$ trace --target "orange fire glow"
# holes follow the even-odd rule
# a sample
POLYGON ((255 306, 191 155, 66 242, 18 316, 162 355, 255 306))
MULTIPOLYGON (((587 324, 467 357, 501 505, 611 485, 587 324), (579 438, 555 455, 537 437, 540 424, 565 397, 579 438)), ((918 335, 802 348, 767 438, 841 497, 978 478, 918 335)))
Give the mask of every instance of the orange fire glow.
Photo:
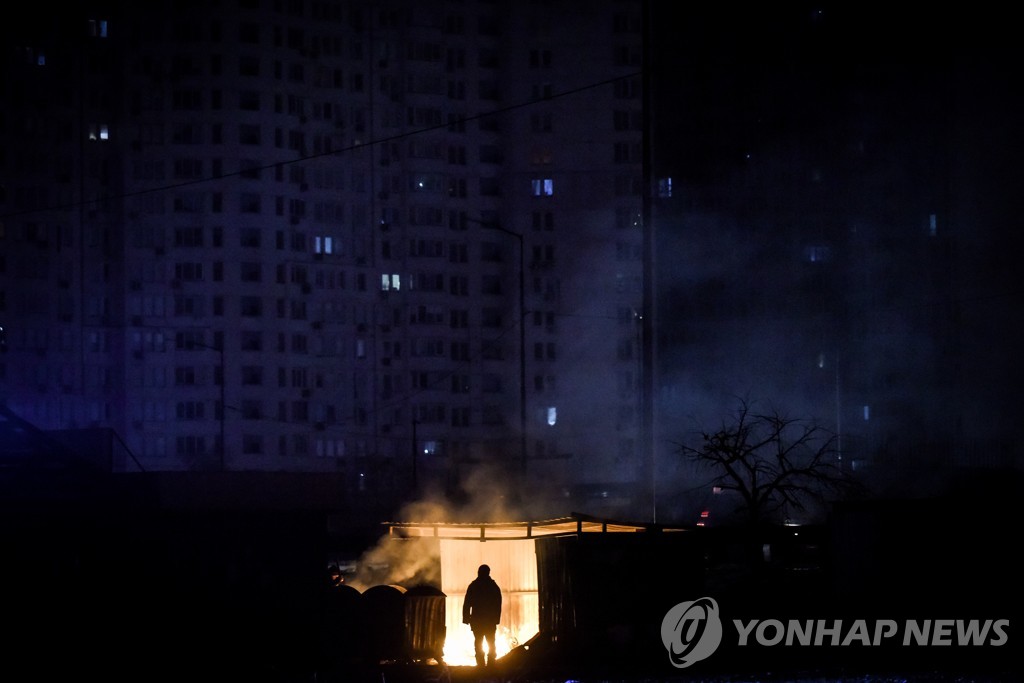
POLYGON ((476 577, 479 564, 488 564, 491 568, 491 575, 502 589, 503 599, 501 620, 496 631, 496 656, 501 657, 536 635, 539 629, 536 555, 534 541, 530 539, 496 541, 483 543, 473 540, 441 540, 441 568, 442 590, 446 596, 446 634, 444 650, 445 663, 454 666, 475 666, 474 639, 470 627, 462 622, 462 609, 466 587, 476 577))

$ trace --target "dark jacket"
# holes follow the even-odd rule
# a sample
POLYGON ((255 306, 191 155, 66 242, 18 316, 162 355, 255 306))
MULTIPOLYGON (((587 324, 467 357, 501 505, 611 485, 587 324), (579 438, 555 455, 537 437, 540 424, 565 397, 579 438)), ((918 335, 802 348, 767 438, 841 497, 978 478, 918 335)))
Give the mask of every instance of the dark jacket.
POLYGON ((494 580, 489 576, 479 576, 468 585, 463 607, 463 623, 469 624, 473 630, 482 627, 492 627, 500 621, 502 602, 502 597, 500 589, 494 580))

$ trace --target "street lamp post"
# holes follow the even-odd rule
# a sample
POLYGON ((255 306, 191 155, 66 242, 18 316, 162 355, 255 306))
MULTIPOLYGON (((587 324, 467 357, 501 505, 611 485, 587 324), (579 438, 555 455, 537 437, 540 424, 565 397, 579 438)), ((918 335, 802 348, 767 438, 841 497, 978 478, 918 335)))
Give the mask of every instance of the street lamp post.
POLYGON ((518 282, 519 290, 519 328, 520 382, 520 463, 521 473, 525 476, 527 470, 526 395, 526 353, 525 330, 525 268, 524 239, 522 234, 503 227, 496 221, 477 221, 486 228, 494 229, 516 238, 519 244, 518 282))
POLYGON ((412 487, 414 495, 418 493, 419 486, 418 485, 418 448, 417 427, 419 423, 414 417, 411 424, 412 428, 412 447, 411 451, 412 461, 412 487))

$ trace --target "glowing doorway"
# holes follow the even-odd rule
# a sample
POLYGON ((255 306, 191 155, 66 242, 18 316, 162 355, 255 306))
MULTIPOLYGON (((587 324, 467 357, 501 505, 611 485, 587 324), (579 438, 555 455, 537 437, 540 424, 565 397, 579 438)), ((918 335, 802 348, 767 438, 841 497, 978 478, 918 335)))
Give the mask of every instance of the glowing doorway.
POLYGON ((446 634, 444 650, 445 661, 451 666, 475 665, 473 636, 469 626, 462 623, 462 611, 466 588, 477 575, 478 568, 482 563, 491 566, 491 575, 501 588, 503 597, 501 618, 496 635, 496 656, 501 657, 537 634, 539 629, 537 566, 534 539, 521 539, 477 542, 462 540, 440 539, 441 591, 446 595, 446 634))

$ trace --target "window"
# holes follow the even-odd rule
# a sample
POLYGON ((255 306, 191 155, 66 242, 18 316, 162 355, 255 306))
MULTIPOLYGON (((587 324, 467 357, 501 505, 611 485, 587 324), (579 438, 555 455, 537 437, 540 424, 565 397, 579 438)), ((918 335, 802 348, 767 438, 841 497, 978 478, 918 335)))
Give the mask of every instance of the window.
POLYGON ((205 442, 202 437, 196 436, 181 436, 176 438, 176 454, 180 456, 187 456, 204 455, 206 450, 205 446, 205 442))
POLYGON ((482 308, 481 324, 483 327, 496 328, 502 327, 503 318, 501 309, 495 308, 482 308))
POLYGON ((244 366, 242 369, 242 384, 250 386, 258 386, 263 384, 263 366, 244 366))
POLYGON ((530 150, 530 163, 536 165, 546 165, 552 163, 552 151, 548 148, 540 147, 536 147, 530 150))
POLYGON ((239 43, 258 44, 260 37, 260 26, 258 23, 250 22, 244 22, 239 27, 239 43))
POLYGON ((108 21, 99 19, 90 19, 88 22, 88 34, 90 37, 103 38, 108 38, 108 21))
POLYGON ((452 410, 451 422, 452 426, 469 426, 470 422, 470 409, 467 407, 453 407, 452 410))
POLYGON ((468 296, 468 278, 465 276, 451 276, 449 282, 449 294, 457 296, 468 296))
POLYGON ((197 179, 202 177, 202 160, 193 158, 183 158, 174 160, 174 177, 177 179, 197 179))
POLYGON ((642 58, 639 47, 632 45, 618 45, 613 48, 613 63, 617 66, 640 66, 642 58))
POLYGON ((314 253, 319 254, 330 254, 334 253, 333 238, 330 236, 320 236, 318 235, 314 237, 314 253))
POLYGON ((497 243, 491 242, 485 242, 481 244, 481 260, 488 262, 501 262, 503 254, 502 248, 497 243))
POLYGON ((531 131, 535 133, 552 132, 552 116, 550 112, 546 113, 532 113, 530 119, 531 131))
POLYGON ((242 282, 251 282, 253 283, 262 281, 262 268, 260 263, 256 262, 244 262, 240 264, 242 282))
POLYGON ((616 163, 630 163, 639 162, 641 158, 641 151, 639 143, 631 143, 619 142, 614 145, 613 161, 616 163))
POLYGON ((260 75, 260 61, 258 57, 252 56, 244 56, 239 58, 239 76, 250 76, 255 77, 260 75))
POLYGON ((249 399, 241 401, 240 411, 242 419, 251 420, 258 420, 263 418, 262 402, 258 400, 249 399))
POLYGON ((450 359, 456 361, 467 361, 470 359, 469 342, 452 342, 450 350, 450 359))
POLYGON ((550 342, 546 344, 540 342, 534 343, 534 356, 535 360, 545 360, 545 356, 547 360, 556 360, 556 347, 554 343, 550 342))
POLYGON ((829 260, 831 256, 831 251, 829 247, 822 245, 807 245, 804 250, 804 254, 805 258, 808 262, 815 263, 823 262, 829 260))
POLYGON ((552 55, 550 50, 546 49, 536 50, 537 49, 529 51, 529 64, 530 68, 550 68, 552 61, 552 55))
POLYGON ((665 177, 658 179, 658 196, 661 198, 672 198, 672 177, 665 177))
POLYGON ((413 357, 442 357, 444 354, 444 343, 442 339, 428 338, 418 338, 413 341, 412 350, 413 357))
POLYGON ((200 90, 196 88, 183 88, 172 91, 171 105, 173 110, 178 111, 197 111, 202 109, 202 95, 200 90))
POLYGON ((532 100, 551 99, 553 92, 553 87, 549 82, 544 84, 536 85, 532 86, 532 100))
POLYGON ((244 227, 240 229, 240 246, 245 247, 258 248, 261 243, 261 234, 259 228, 249 227, 244 227))
POLYGON ((259 111, 260 107, 260 93, 257 91, 243 91, 239 93, 239 109, 246 111, 259 111))
POLYGON ((203 263, 180 262, 175 264, 175 279, 182 281, 201 281, 203 278, 203 263))
POLYGON ((442 306, 436 305, 420 305, 411 311, 410 316, 410 323, 415 324, 443 324, 445 319, 445 312, 442 306))
POLYGON ((482 276, 482 285, 481 290, 483 294, 494 295, 500 295, 502 292, 502 277, 495 275, 485 275, 482 276))
POLYGON ((262 299, 257 296, 243 296, 240 301, 240 312, 243 317, 260 317, 262 314, 262 299))
POLYGON ((390 291, 400 291, 400 274, 388 274, 386 273, 381 275, 381 291, 390 291))
POLYGON ((241 213, 252 213, 257 214, 261 212, 260 195, 256 193, 244 193, 240 195, 239 200, 240 204, 239 209, 241 213))
POLYGON ((201 192, 186 192, 175 195, 173 207, 175 213, 202 213, 204 206, 204 194, 201 192))
POLYGON ((180 366, 175 368, 175 385, 180 386, 192 386, 196 384, 196 375, 195 368, 191 366, 180 366))
POLYGON ((484 177, 479 179, 479 194, 482 196, 491 196, 493 197, 500 196, 501 190, 499 179, 494 177, 484 177))
POLYGON ((242 331, 239 342, 241 351, 262 351, 262 336, 260 332, 256 331, 242 331))
POLYGON ((640 92, 640 83, 636 78, 621 80, 616 81, 614 85, 614 97, 618 99, 638 99, 640 92))
MULTIPOLYGON (((243 159, 239 161, 240 177, 246 179, 252 179, 259 180, 262 169, 259 161, 249 159, 243 159)), ((214 176, 218 176, 221 174, 215 169, 214 176)))
POLYGON ((446 418, 446 408, 444 404, 436 403, 418 404, 415 409, 416 420, 422 424, 435 424, 445 422, 446 418))
POLYGON ((177 247, 203 247, 203 229, 200 227, 183 227, 174 229, 174 242, 177 247))
POLYGON ((176 416, 178 420, 201 420, 204 416, 204 404, 200 401, 185 401, 183 402, 178 402, 176 406, 176 416))
POLYGON ((534 178, 531 182, 533 196, 553 196, 553 179, 549 178, 534 178))
POLYGON ((617 131, 638 131, 642 129, 642 117, 640 112, 635 110, 615 110, 613 113, 613 128, 617 131))
POLYGON ((88 136, 90 141, 106 141, 110 139, 108 124, 91 124, 89 127, 88 136))
POLYGON ((409 255, 416 257, 442 257, 444 254, 444 243, 439 240, 420 240, 412 239, 409 244, 409 255))
POLYGON ((553 230, 554 226, 554 217, 552 212, 532 212, 532 226, 533 230, 553 230))
POLYGON ((239 126, 239 143, 245 145, 259 145, 261 141, 261 137, 260 126, 255 124, 243 124, 239 126))

